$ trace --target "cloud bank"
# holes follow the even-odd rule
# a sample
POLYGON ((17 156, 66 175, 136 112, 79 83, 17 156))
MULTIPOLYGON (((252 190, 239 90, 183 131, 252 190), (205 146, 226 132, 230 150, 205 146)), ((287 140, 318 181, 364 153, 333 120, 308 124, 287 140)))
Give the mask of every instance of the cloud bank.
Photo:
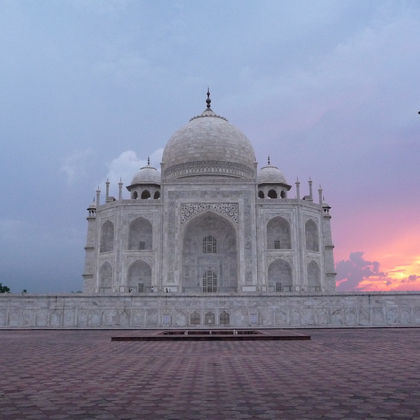
POLYGON ((370 261, 364 258, 364 252, 359 251, 350 253, 348 260, 340 260, 336 265, 337 277, 336 281, 337 287, 337 291, 343 292, 352 291, 389 291, 418 290, 420 283, 420 275, 414 274, 407 275, 403 267, 397 267, 387 272, 381 271, 379 261, 370 261))

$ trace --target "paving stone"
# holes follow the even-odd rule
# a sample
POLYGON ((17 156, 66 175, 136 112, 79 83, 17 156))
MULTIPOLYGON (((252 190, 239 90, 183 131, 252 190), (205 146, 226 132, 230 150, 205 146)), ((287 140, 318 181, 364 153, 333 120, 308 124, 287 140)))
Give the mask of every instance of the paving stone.
POLYGON ((122 419, 155 418, 172 420, 179 419, 291 419, 344 418, 348 419, 371 418, 420 418, 420 329, 364 329, 304 330, 313 337, 311 341, 233 342, 110 342, 113 335, 136 334, 131 331, 0 331, 0 419, 122 419))

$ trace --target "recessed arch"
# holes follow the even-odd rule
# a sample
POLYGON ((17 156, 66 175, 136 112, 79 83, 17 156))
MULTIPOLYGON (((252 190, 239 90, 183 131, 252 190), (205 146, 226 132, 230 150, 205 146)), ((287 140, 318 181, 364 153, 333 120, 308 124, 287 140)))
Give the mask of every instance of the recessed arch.
POLYGON ((112 292, 113 271, 112 267, 110 263, 106 261, 101 266, 99 270, 99 291, 102 293, 112 292))
POLYGON ((308 265, 307 267, 307 271, 308 285, 309 291, 320 291, 321 289, 321 284, 320 280, 321 275, 319 266, 315 261, 311 261, 308 265))
POLYGON ((214 325, 215 323, 215 314, 212 312, 208 312, 205 314, 204 321, 205 325, 214 325))
POLYGON ((184 229, 183 235, 182 266, 182 285, 183 291, 196 293, 203 292, 203 276, 208 271, 212 271, 215 275, 217 279, 217 292, 223 292, 236 291, 238 286, 237 271, 237 246, 236 231, 232 223, 225 218, 213 212, 205 212, 190 220, 184 229), (215 252, 204 252, 204 245, 208 251, 217 251, 215 252))
POLYGON ((149 191, 147 190, 143 190, 145 191, 142 191, 141 195, 141 199, 150 199, 151 197, 151 195, 149 191))
POLYGON ((113 251, 114 233, 114 225, 111 221, 107 221, 102 225, 101 229, 100 244, 100 252, 108 252, 113 251))
POLYGON ((272 190, 269 190, 267 196, 271 199, 277 199, 278 197, 277 193, 274 189, 270 189, 272 190))
POLYGON ((318 228, 316 223, 311 219, 306 222, 305 225, 306 248, 306 249, 310 251, 319 252, 319 243, 318 228))
POLYGON ((152 224, 146 219, 142 217, 138 217, 130 223, 129 227, 128 250, 152 250, 152 232, 153 234, 152 224))
POLYGON ((156 199, 159 199, 160 197, 160 192, 158 189, 156 192, 155 190, 154 197, 152 198, 156 199))
POLYGON ((286 261, 282 259, 277 259, 269 265, 268 270, 268 282, 269 288, 273 291, 281 292, 286 291, 292 291, 293 282, 292 275, 292 270, 290 264, 286 261))
POLYGON ((230 323, 230 316, 228 312, 224 311, 222 311, 219 316, 219 324, 222 325, 229 325, 230 323))
POLYGON ((264 199, 265 195, 264 197, 264 193, 261 189, 258 193, 258 197, 261 199, 264 199))
POLYGON ((134 191, 132 194, 132 199, 137 199, 138 198, 138 194, 137 191, 134 191))
POLYGON ((267 224, 267 249, 291 249, 291 240, 290 225, 288 221, 281 216, 277 216, 270 220, 267 224))
POLYGON ((201 317, 199 312, 195 311, 190 315, 190 325, 200 325, 201 323, 201 317))
POLYGON ((127 284, 129 291, 141 293, 146 293, 151 291, 151 277, 152 271, 150 265, 140 259, 131 264, 128 270, 127 279, 127 284))

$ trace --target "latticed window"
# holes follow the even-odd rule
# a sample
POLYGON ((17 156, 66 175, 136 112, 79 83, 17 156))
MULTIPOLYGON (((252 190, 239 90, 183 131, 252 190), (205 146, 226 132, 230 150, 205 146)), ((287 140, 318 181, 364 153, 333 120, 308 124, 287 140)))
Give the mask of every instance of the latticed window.
POLYGON ((203 278, 203 292, 208 293, 212 293, 217 291, 217 276, 213 271, 209 270, 204 273, 203 278))
POLYGON ((138 249, 141 250, 145 250, 146 246, 145 242, 143 241, 139 241, 139 244, 138 249))
POLYGON ((212 236, 210 235, 203 238, 203 253, 216 253, 216 239, 212 236))
POLYGON ((280 240, 274 240, 274 249, 281 249, 281 247, 280 240))

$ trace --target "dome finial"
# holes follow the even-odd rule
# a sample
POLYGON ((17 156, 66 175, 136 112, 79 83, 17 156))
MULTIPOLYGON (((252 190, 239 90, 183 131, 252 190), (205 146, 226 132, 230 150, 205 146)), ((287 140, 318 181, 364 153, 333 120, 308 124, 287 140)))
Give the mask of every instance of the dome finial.
POLYGON ((210 94, 209 88, 208 87, 207 94, 207 100, 206 98, 207 109, 209 110, 211 109, 210 106, 211 103, 210 94))
POLYGON ((150 166, 150 156, 148 156, 147 165, 150 166))
POLYGON ((271 165, 270 160, 270 155, 268 155, 267 164, 270 165, 271 165))

